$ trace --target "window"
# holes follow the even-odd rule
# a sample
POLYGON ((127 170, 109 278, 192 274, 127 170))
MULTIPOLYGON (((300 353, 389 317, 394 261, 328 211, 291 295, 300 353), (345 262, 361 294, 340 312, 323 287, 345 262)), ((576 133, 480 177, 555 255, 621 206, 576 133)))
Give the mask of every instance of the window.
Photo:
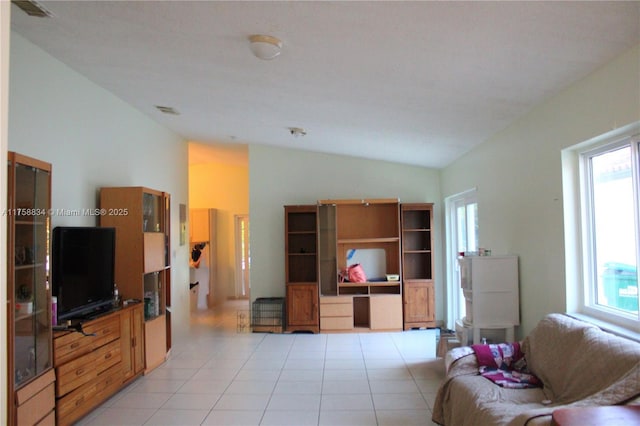
POLYGON ((579 158, 581 196, 582 234, 583 238, 582 251, 583 284, 582 311, 610 321, 636 329, 640 323, 638 296, 638 270, 640 247, 640 137, 636 136, 621 139, 582 151, 579 158))
POLYGON ((455 211, 456 221, 457 247, 456 254, 460 252, 473 252, 477 251, 478 245, 477 210, 477 202, 469 200, 465 200, 456 204, 456 213, 455 211))
POLYGON ((466 315, 466 306, 464 296, 459 283, 459 269, 457 259, 459 252, 473 252, 478 250, 478 207, 476 190, 474 189, 450 197, 446 199, 447 219, 447 259, 448 277, 447 286, 448 290, 447 303, 447 326, 454 329, 456 320, 461 319, 466 315))

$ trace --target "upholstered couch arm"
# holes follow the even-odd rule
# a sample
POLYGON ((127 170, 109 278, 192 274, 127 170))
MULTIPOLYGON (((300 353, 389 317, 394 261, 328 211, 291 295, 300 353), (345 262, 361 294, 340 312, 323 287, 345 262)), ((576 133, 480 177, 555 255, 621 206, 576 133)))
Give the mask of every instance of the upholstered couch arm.
POLYGON ((452 349, 448 351, 445 357, 445 368, 447 376, 447 379, 461 375, 468 374, 478 374, 478 366, 477 359, 473 350, 470 346, 465 346, 452 349))
POLYGON ((442 426, 445 422, 444 415, 444 399, 446 399, 447 390, 452 380, 456 377, 467 375, 478 375, 478 365, 476 356, 471 347, 467 346, 451 349, 445 356, 445 366, 446 374, 445 378, 441 384, 435 400, 432 412, 432 421, 442 426))

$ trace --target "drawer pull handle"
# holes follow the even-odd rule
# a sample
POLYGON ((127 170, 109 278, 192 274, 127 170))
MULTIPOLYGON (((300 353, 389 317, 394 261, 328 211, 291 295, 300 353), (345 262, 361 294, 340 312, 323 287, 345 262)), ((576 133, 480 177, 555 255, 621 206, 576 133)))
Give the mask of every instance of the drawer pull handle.
POLYGON ((71 349, 75 349, 75 348, 79 347, 79 342, 75 342, 71 344, 70 347, 71 349))
POLYGON ((84 396, 83 396, 79 398, 78 398, 75 403, 75 405, 76 407, 80 405, 84 402, 84 396))
POLYGON ((106 355, 105 353, 104 359, 107 359, 111 358, 112 354, 111 353, 107 353, 106 355))
POLYGON ((76 370, 76 375, 79 376, 83 374, 85 370, 82 368, 80 368, 76 370))

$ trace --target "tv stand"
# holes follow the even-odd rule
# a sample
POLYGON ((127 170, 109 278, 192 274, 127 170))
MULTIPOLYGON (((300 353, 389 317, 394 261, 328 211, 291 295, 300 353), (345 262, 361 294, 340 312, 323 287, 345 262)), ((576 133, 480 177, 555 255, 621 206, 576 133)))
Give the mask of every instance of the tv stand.
POLYGON ((83 335, 88 337, 95 336, 95 333, 87 333, 83 330, 82 323, 83 322, 78 322, 74 324, 69 324, 62 326, 55 326, 53 327, 53 331, 73 331, 81 333, 83 335))
POLYGON ((109 303, 82 311, 62 321, 66 324, 74 324, 80 322, 80 323, 97 319, 103 316, 111 313, 119 309, 119 307, 114 307, 110 301, 109 303))
POLYGON ((73 424, 133 380, 142 374, 144 366, 143 303, 138 303, 119 308, 111 308, 93 318, 80 318, 70 319, 66 325, 58 326, 54 329, 53 350, 56 379, 56 424, 61 426, 73 424))

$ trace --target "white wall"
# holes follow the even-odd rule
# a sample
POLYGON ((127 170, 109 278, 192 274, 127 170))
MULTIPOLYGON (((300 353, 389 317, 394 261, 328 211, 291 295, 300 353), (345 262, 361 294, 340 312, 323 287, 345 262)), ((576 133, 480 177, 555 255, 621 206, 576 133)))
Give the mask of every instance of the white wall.
POLYGON ((547 312, 565 312, 567 301, 567 289, 580 283, 565 283, 565 261, 562 194, 561 150, 640 119, 640 49, 639 45, 533 110, 500 133, 442 170, 442 195, 445 197, 472 187, 478 187, 480 246, 492 249, 494 254, 512 253, 520 256, 521 316, 522 324, 520 335, 526 335, 547 312))
MULTIPOLYGON (((435 202, 437 207, 441 200, 439 174, 437 170, 372 160, 255 145, 250 145, 249 150, 251 281, 251 300, 261 297, 281 297, 285 296, 284 249, 284 205, 314 204, 320 199, 399 198, 401 202, 435 202)), ((436 311, 438 321, 443 319, 443 302, 442 253, 436 255, 436 311)), ((442 231, 435 232, 435 246, 439 248, 442 244, 442 231)), ((434 219, 437 224, 441 221, 437 208, 434 219)))
MULTIPOLYGON (((179 205, 188 203, 187 142, 52 57, 16 33, 11 33, 11 56, 9 130, 9 149, 52 163, 52 205, 54 209, 72 209, 94 208, 98 206, 99 188, 103 186, 143 186, 171 193, 172 265, 172 302, 175 337, 188 325, 189 306, 188 291, 189 276, 188 265, 188 245, 179 246, 179 205)), ((64 225, 87 226, 97 225, 97 218, 89 216, 53 216, 52 226, 64 225)))

